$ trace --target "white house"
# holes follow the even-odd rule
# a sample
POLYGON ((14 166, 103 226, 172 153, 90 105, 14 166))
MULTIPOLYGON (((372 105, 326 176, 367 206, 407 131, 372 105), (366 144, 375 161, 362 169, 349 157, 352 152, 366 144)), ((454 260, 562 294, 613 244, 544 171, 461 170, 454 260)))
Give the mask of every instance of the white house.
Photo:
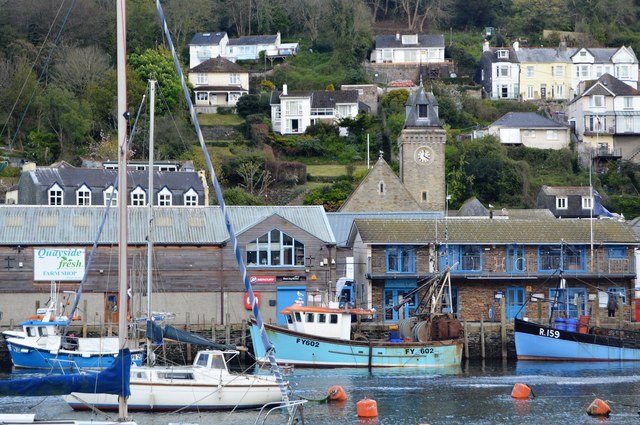
POLYGON ((234 39, 230 39, 223 56, 234 62, 238 60, 258 60, 260 57, 260 53, 264 51, 267 59, 281 58, 295 55, 299 50, 298 43, 282 43, 280 31, 275 35, 262 35, 244 36, 234 39))
POLYGON ((395 35, 379 35, 375 37, 375 48, 372 53, 370 58, 371 62, 378 63, 409 63, 414 64, 441 63, 445 63, 445 44, 443 35, 429 34, 415 34, 401 35, 398 33, 395 35))
POLYGON ((514 49, 500 47, 493 49, 489 47, 489 42, 483 43, 483 51, 480 62, 480 74, 477 80, 489 97, 493 99, 517 99, 519 95, 519 64, 514 49))
POLYGON ((273 131, 282 134, 303 134, 309 125, 321 122, 335 123, 340 119, 348 117, 355 118, 358 113, 358 92, 354 90, 320 91, 311 91, 289 92, 285 83, 282 91, 273 91, 271 98, 271 118, 273 131))
POLYGON ((596 80, 605 74, 609 74, 626 84, 636 89, 638 88, 638 75, 639 69, 637 57, 631 47, 623 46, 619 48, 583 48, 579 49, 571 56, 572 64, 572 89, 574 93, 581 81, 596 80))
POLYGON ((226 32, 218 32, 214 33, 196 33, 189 44, 189 54, 190 58, 189 67, 190 69, 209 59, 224 55, 226 51, 226 46, 229 41, 229 39, 226 32))
POLYGON ((570 138, 569 127, 533 112, 509 112, 488 126, 489 133, 499 138, 500 143, 511 145, 522 145, 527 147, 543 149, 561 149, 569 146, 570 138))
POLYGON ((216 57, 203 62, 191 69, 188 77, 190 82, 194 88, 196 111, 206 113, 215 113, 218 106, 229 107, 234 107, 241 96, 249 93, 249 72, 241 66, 221 57, 216 57))

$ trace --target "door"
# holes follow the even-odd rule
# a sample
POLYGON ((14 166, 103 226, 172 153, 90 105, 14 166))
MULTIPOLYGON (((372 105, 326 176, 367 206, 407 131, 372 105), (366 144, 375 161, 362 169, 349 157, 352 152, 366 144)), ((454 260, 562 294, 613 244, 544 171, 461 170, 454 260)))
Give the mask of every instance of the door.
POLYGON ((414 315, 417 305, 417 293, 407 299, 406 296, 415 289, 415 282, 412 282, 412 286, 403 286, 398 287, 398 281, 394 281, 395 285, 386 284, 383 293, 384 317, 384 321, 396 321, 409 318, 414 315), (393 307, 395 306, 399 307, 396 309, 393 307))
POLYGON ((118 323, 118 295, 114 293, 106 293, 105 296, 105 312, 104 316, 107 323, 118 323))
POLYGON ((516 287, 512 288, 507 288, 506 295, 506 320, 513 320, 515 316, 521 319, 526 315, 525 298, 525 292, 524 288, 519 288, 516 287))
POLYGON ((302 298, 302 299, 306 305, 306 286, 297 286, 293 287, 277 287, 277 325, 286 325, 286 319, 284 315, 280 313, 283 309, 292 305, 298 298, 302 298))

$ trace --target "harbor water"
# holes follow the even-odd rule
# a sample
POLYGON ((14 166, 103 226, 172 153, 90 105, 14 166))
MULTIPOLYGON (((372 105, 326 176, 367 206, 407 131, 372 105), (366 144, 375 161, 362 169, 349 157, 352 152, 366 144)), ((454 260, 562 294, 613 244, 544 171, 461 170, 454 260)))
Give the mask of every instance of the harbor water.
MULTIPOLYGON (((640 424, 640 363, 626 363, 478 362, 466 364, 462 367, 429 372, 415 369, 389 369, 369 371, 358 369, 295 369, 286 375, 297 395, 312 400, 324 398, 332 385, 340 385, 346 390, 348 401, 340 403, 319 403, 311 400, 304 406, 304 423, 311 425, 336 424, 353 425, 484 424, 488 425, 547 424, 640 424), (607 419, 587 416, 586 409, 596 397, 605 400, 613 411, 607 419), (377 404, 378 418, 362 419, 357 416, 357 402, 365 398, 374 399, 377 404), (534 397, 527 400, 516 400, 510 396, 515 383, 526 383, 533 391, 534 397)), ((183 424, 253 424, 257 415, 255 411, 236 412, 202 412, 149 414, 132 412, 131 417, 140 425, 183 424)), ((74 412, 58 397, 29 398, 7 397, 0 399, 0 413, 36 413, 39 418, 65 417, 105 419, 102 415, 74 412)), ((284 423, 283 416, 271 415, 268 424, 284 423)), ((9 379, 13 374, 5 373, 0 378, 9 379)))

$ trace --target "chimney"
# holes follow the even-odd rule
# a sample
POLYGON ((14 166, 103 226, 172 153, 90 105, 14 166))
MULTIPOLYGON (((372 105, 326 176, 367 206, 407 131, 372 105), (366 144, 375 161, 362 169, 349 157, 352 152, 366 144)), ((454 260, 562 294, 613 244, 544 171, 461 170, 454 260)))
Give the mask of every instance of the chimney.
POLYGON ((513 43, 513 48, 515 51, 519 51, 519 43, 520 42, 516 41, 514 42, 513 43))
POLYGON ((396 33, 396 41, 399 41, 400 39, 400 33, 396 33))
POLYGON ((288 94, 287 89, 287 84, 283 84, 282 96, 283 95, 287 96, 286 95, 288 94))
POLYGON ((484 41, 482 50, 483 52, 490 51, 490 43, 488 41, 484 41))

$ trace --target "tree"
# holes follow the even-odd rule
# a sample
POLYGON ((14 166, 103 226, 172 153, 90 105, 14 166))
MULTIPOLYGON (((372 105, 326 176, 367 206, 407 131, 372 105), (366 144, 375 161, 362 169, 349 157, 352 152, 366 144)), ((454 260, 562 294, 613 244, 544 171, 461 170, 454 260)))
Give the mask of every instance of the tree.
POLYGON ((59 48, 55 63, 52 70, 52 81, 59 86, 67 89, 79 96, 84 96, 87 89, 90 85, 99 83, 104 80, 110 68, 110 60, 108 55, 98 47, 94 45, 89 47, 65 46, 59 48))
POLYGON ((438 26, 439 22, 448 16, 448 10, 451 4, 451 0, 398 0, 399 5, 406 17, 407 25, 409 31, 425 32, 425 23, 431 31, 435 30, 438 26))
POLYGON ((240 97, 236 105, 236 111, 241 117, 246 118, 250 115, 259 114, 270 114, 270 106, 268 102, 269 97, 270 93, 268 93, 264 96, 256 94, 246 94, 240 97))

